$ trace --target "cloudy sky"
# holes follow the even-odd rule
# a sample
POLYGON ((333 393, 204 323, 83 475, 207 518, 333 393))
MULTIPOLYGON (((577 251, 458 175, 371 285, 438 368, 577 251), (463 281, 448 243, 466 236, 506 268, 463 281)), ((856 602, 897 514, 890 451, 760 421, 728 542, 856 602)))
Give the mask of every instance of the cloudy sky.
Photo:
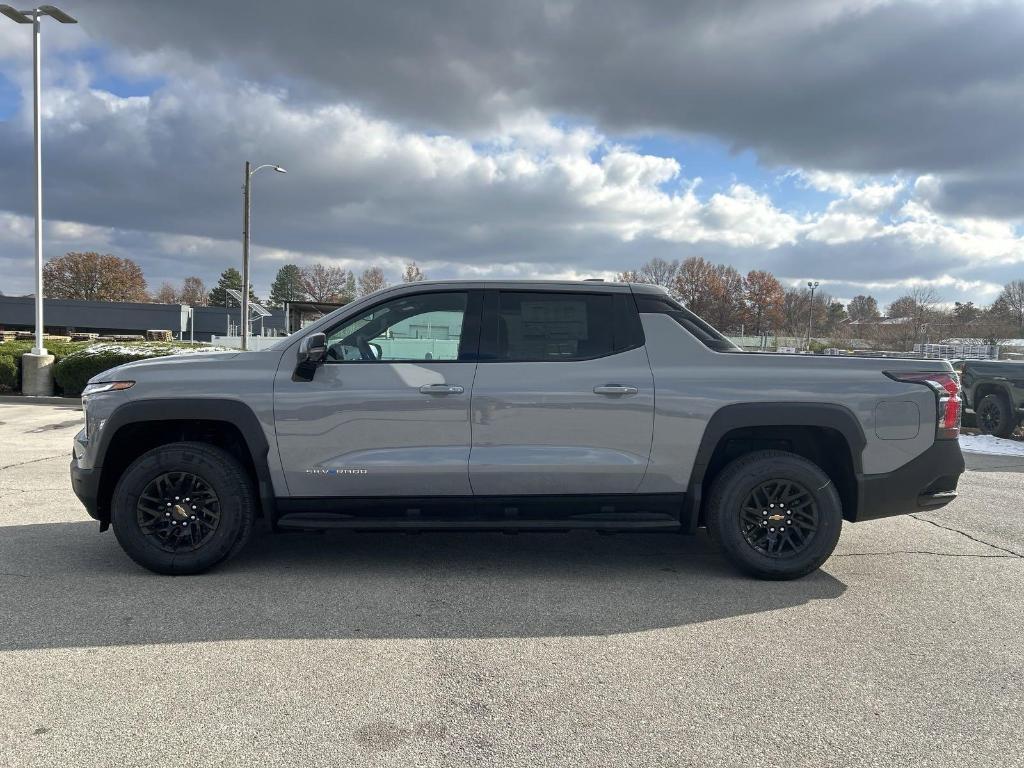
MULTIPOLYGON (((396 281, 404 262, 414 258, 431 277, 607 277, 652 258, 704 257, 742 269, 769 269, 789 284, 814 278, 841 299, 868 291, 885 303, 916 284, 933 286, 944 300, 992 301, 1004 282, 1024 276, 1024 12, 1020 2, 843 0, 686 2, 682 0, 519 0, 515 2, 388 0, 158 2, 154 0, 63 0, 60 6, 81 19, 77 28, 46 22, 44 52, 45 256, 91 249, 136 258, 153 287, 196 273, 211 283, 225 266, 239 266, 242 162, 281 163, 289 175, 261 174, 254 180, 253 229, 254 284, 264 296, 280 264, 328 261, 349 269, 378 264, 396 281)), ((0 292, 16 294, 32 291, 31 34, 0 17, 0 292)))

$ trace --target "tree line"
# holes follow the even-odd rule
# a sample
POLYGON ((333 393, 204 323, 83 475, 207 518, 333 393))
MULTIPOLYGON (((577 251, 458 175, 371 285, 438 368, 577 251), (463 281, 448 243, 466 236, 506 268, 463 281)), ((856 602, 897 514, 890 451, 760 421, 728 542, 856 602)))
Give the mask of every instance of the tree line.
MULTIPOLYGON (((45 296, 57 299, 132 302, 176 303, 196 306, 229 306, 235 303, 227 290, 242 291, 242 274, 235 268, 224 269, 213 289, 208 289, 199 276, 186 276, 179 285, 163 282, 156 291, 150 292, 142 269, 133 259, 92 252, 70 252, 62 256, 51 258, 43 267, 45 296)), ((303 301, 341 304, 384 288, 388 284, 383 268, 372 266, 359 273, 320 263, 302 267, 288 263, 279 269, 266 302, 261 302, 250 285, 250 300, 276 307, 283 306, 285 302, 303 301)), ((417 282, 425 279, 425 275, 414 261, 406 265, 402 278, 403 282, 417 282)))
MULTIPOLYGON (((932 287, 915 287, 882 309, 874 296, 861 294, 843 303, 824 290, 811 291, 804 285, 786 286, 767 270, 751 270, 744 275, 730 265, 713 263, 701 257, 691 257, 681 261, 653 259, 635 269, 619 273, 618 280, 658 284, 725 333, 734 334, 804 337, 810 324, 814 338, 836 340, 862 339, 895 349, 907 349, 915 343, 952 337, 977 338, 994 344, 1003 339, 1024 337, 1024 280, 1010 281, 991 305, 979 306, 970 301, 946 305, 932 287)), ((110 301, 181 303, 197 306, 232 306, 227 289, 242 290, 242 277, 236 268, 224 269, 212 290, 197 276, 188 276, 178 285, 164 283, 151 294, 140 266, 131 259, 92 252, 73 252, 49 260, 44 267, 45 294, 53 298, 110 301)), ((358 273, 328 264, 316 263, 304 267, 286 263, 278 271, 265 304, 277 308, 288 302, 345 303, 388 286, 384 270, 374 265, 358 273)), ((416 282, 426 278, 415 262, 409 262, 402 276, 403 282, 416 282)), ((250 299, 260 300, 250 288, 250 299)))
MULTIPOLYGON (((806 334, 810 320, 815 335, 829 335, 851 317, 848 308, 823 290, 815 290, 813 304, 810 290, 805 287, 784 286, 772 273, 762 270, 751 270, 745 276, 730 265, 712 263, 701 257, 691 257, 680 262, 652 259, 637 269, 619 273, 618 280, 661 285, 690 309, 724 332, 751 335, 770 334, 796 336, 806 334)), ((868 312, 867 304, 877 316, 877 301, 871 297, 858 297, 850 308, 859 314, 868 312)))
POLYGON ((754 269, 743 275, 732 266, 710 262, 698 256, 679 261, 652 259, 636 269, 617 274, 619 280, 661 285, 690 309, 726 333, 805 337, 810 326, 815 338, 834 339, 837 345, 854 338, 895 349, 909 349, 913 344, 950 338, 975 338, 992 344, 1004 339, 1024 337, 1024 280, 1010 281, 991 305, 977 306, 971 301, 945 305, 933 287, 913 287, 882 310, 875 296, 860 294, 843 303, 822 289, 812 292, 807 286, 785 286, 770 272, 754 269))

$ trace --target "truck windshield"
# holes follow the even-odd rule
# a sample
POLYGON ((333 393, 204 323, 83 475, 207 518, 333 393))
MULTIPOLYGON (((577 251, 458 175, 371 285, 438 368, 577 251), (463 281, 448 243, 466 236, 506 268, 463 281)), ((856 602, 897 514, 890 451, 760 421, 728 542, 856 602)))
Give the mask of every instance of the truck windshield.
POLYGON ((639 312, 661 314, 669 316, 707 347, 717 352, 742 352, 742 350, 712 326, 695 314, 673 299, 667 296, 646 295, 638 294, 635 296, 639 312))

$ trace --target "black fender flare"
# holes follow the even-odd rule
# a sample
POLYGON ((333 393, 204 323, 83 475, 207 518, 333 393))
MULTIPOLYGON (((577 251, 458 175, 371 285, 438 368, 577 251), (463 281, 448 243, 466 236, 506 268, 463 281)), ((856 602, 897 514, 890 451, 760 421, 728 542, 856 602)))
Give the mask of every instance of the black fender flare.
POLYGON ((257 489, 264 513, 269 521, 273 516, 275 496, 271 480, 268 459, 270 447, 259 419, 251 407, 240 401, 227 398, 202 398, 177 397, 145 399, 130 401, 119 406, 110 414, 100 434, 95 456, 95 468, 101 471, 112 440, 120 429, 131 424, 197 420, 229 423, 240 432, 244 440, 256 473, 257 489))
POLYGON ((754 427, 776 426, 781 427, 822 427, 835 430, 843 436, 848 446, 855 476, 859 480, 863 475, 862 454, 867 442, 862 426, 851 410, 838 404, 803 402, 759 402, 727 405, 716 411, 709 420, 701 439, 691 472, 682 517, 683 529, 692 532, 696 530, 705 488, 705 476, 712 458, 723 437, 733 430, 754 427))

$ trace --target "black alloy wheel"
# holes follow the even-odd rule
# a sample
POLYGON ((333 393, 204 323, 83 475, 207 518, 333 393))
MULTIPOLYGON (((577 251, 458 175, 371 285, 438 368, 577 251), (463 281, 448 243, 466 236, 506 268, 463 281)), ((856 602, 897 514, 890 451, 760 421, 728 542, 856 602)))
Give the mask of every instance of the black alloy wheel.
POLYGON ((757 552, 772 558, 785 558, 800 553, 812 543, 818 527, 818 509, 813 497, 804 486, 794 480, 774 479, 761 483, 751 490, 741 508, 740 523, 744 540, 757 552))
POLYGON ((111 524, 119 543, 134 561, 155 572, 165 574, 196 574, 208 570, 241 550, 250 536, 258 509, 253 480, 237 457, 220 447, 201 442, 185 441, 157 446, 138 457, 118 479, 111 498, 111 524))
POLYGON ((1001 437, 1009 437, 1013 432, 1015 425, 1009 406, 1005 398, 997 394, 990 394, 981 399, 976 412, 977 423, 980 431, 985 434, 1001 437))
POLYGON ((737 458, 719 472, 713 482, 706 506, 706 525, 708 532, 732 564, 745 573, 764 579, 781 580, 799 578, 819 568, 833 552, 838 542, 843 520, 843 508, 835 482, 821 467, 805 457, 776 449, 753 451, 737 458))
POLYGON ((169 472, 160 475, 150 481, 140 495, 137 505, 137 521, 141 531, 154 539, 154 543, 163 551, 176 553, 195 551, 209 541, 216 531, 221 519, 220 501, 211 486, 200 476, 187 472, 169 472))

